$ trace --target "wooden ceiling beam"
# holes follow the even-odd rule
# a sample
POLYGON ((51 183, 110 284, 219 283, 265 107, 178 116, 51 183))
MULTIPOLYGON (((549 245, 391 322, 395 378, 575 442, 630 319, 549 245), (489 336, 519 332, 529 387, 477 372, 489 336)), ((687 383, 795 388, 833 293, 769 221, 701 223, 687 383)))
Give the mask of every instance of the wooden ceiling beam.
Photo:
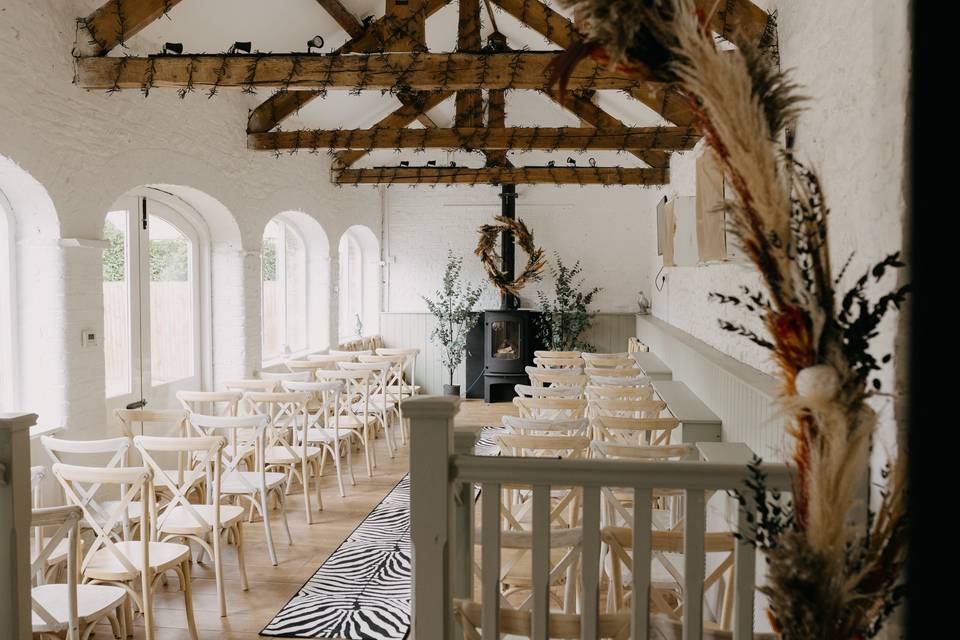
MULTIPOLYGON (((411 104, 406 104, 385 117, 375 124, 374 128, 400 129, 409 125, 425 111, 435 107, 451 96, 453 92, 437 92, 430 94, 419 94, 411 104)), ((341 166, 348 167, 367 154, 367 149, 362 150, 352 150, 339 152, 335 155, 341 166)))
POLYGON ((453 167, 380 167, 367 169, 345 169, 334 174, 334 182, 341 185, 416 184, 548 184, 611 185, 640 185, 655 186, 669 183, 669 169, 606 167, 495 167, 475 168, 453 167))
POLYGON ((699 136, 690 128, 668 127, 609 128, 529 127, 501 128, 477 127, 473 128, 434 128, 430 129, 388 128, 284 131, 248 134, 247 147, 254 150, 307 149, 402 149, 531 150, 577 149, 588 150, 663 149, 668 150, 687 150, 692 148, 699 136))
MULTIPOLYGON (((394 90, 400 88, 419 91, 481 89, 546 89, 549 82, 551 64, 558 57, 556 52, 518 52, 507 53, 396 53, 345 55, 257 54, 236 55, 222 54, 166 55, 139 57, 82 57, 77 60, 77 83, 85 89, 141 89, 149 77, 152 88, 175 87, 270 87, 294 89, 394 90)), ((592 60, 582 60, 573 68, 568 85, 571 89, 610 89, 631 90, 643 84, 618 72, 607 69, 592 60)))
MULTIPOLYGON (((248 131, 255 132, 269 131, 281 122, 320 95, 320 91, 283 91, 274 94, 251 111, 248 118, 248 131)), ((387 25, 387 16, 383 16, 371 22, 360 36, 352 38, 331 54, 364 53, 387 49, 400 34, 385 27, 397 28, 396 24, 387 25)), ((426 0, 424 11, 424 18, 430 17, 453 0, 426 0)), ((426 126, 432 126, 432 122, 424 116, 420 121, 426 126)))
POLYGON ((337 23, 340 27, 344 29, 353 40, 362 36, 364 32, 364 28, 361 22, 338 0, 316 0, 337 23))
POLYGON ((178 4, 180 0, 109 0, 80 21, 90 35, 96 50, 95 55, 104 56, 118 46, 122 45, 129 39, 178 4))
MULTIPOLYGON (((480 20, 480 0, 459 0, 457 52, 478 52, 481 47, 480 20)), ((474 127, 482 125, 483 113, 483 106, 482 91, 478 89, 471 90, 459 90, 456 95, 455 116, 455 126, 460 127, 474 127)))
MULTIPOLYGON (((555 44, 567 49, 582 42, 584 38, 572 21, 538 0, 491 0, 506 12, 555 44)), ((627 93, 647 106, 667 120, 679 126, 688 126, 694 122, 695 118, 692 110, 687 102, 674 87, 662 83, 642 82, 626 89, 627 93)))

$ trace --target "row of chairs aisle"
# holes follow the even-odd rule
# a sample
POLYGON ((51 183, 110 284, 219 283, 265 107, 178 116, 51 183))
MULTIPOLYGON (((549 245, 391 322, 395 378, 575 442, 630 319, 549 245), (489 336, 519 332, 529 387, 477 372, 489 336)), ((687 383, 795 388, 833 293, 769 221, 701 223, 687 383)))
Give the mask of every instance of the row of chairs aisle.
POLYGON ((303 496, 303 526, 322 521, 321 477, 331 466, 340 498, 347 498, 356 486, 354 456, 362 456, 365 475, 372 479, 378 470, 377 441, 381 440, 390 459, 407 443, 401 400, 420 393, 413 381, 418 349, 378 349, 374 351, 331 351, 286 363, 286 372, 262 372, 259 379, 229 381, 221 391, 182 391, 177 394, 179 409, 117 411, 118 436, 99 440, 70 440, 48 435, 39 439, 53 466, 49 468, 61 492, 62 506, 42 507, 42 484, 49 471, 45 466, 33 467, 33 631, 38 634, 78 639, 89 637, 97 623, 108 622, 115 638, 133 636, 135 616, 142 616, 144 638, 157 637, 153 603, 158 584, 166 585, 170 576, 176 577, 189 637, 198 639, 192 587, 194 571, 212 572, 216 587, 216 607, 221 618, 227 617, 227 590, 236 582, 223 563, 228 547, 234 547, 239 588, 246 592, 248 553, 244 540, 248 526, 262 527, 265 560, 275 567, 280 563, 273 533, 278 520, 287 545, 310 541, 293 536, 291 529, 303 531, 300 522, 291 527, 286 507, 290 495, 303 496))
MULTIPOLYGON (((531 384, 515 386, 517 416, 504 416, 500 427, 483 431, 476 454, 580 460, 593 459, 670 462, 698 458, 694 444, 672 442, 674 432, 680 423, 629 353, 537 352, 534 366, 526 369, 531 384)), ((584 505, 582 487, 553 486, 550 491, 548 589, 551 637, 579 637, 585 575, 596 576, 602 596, 599 638, 629 636, 633 580, 634 504, 632 491, 603 486, 600 497, 600 566, 590 573, 582 562, 584 505)), ((498 600, 499 632, 528 638, 535 591, 533 575, 533 493, 530 486, 502 483, 499 495, 482 495, 475 519, 482 524, 474 537, 477 550, 475 557, 476 593, 498 600), (484 574, 488 553, 483 544, 497 544, 501 548, 497 576, 484 574), (498 521, 500 531, 493 535, 484 528, 498 521)), ((649 520, 652 555, 650 583, 645 592, 650 600, 650 611, 671 625, 679 624, 684 606, 683 567, 684 526, 679 491, 655 490, 649 520)), ((702 591, 708 595, 706 626, 725 634, 731 629, 734 537, 730 531, 714 531, 705 534, 705 551, 712 560, 702 591)), ((482 602, 464 598, 455 602, 455 613, 468 640, 490 637, 482 628, 485 613, 482 602)))

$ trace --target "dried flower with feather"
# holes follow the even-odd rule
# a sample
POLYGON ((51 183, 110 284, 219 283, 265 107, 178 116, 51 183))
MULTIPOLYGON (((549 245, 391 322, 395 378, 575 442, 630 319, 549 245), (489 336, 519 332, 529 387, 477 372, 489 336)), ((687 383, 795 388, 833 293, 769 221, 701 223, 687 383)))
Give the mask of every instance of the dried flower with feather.
POLYGON ((729 228, 762 277, 766 292, 741 291, 742 295, 712 295, 720 303, 740 306, 759 315, 769 335, 763 336, 740 325, 721 320, 721 326, 771 350, 783 383, 780 403, 791 418, 792 453, 789 461, 796 470, 791 504, 785 505, 765 490, 761 466, 755 463, 751 495, 738 495, 744 505, 749 498, 759 513, 742 536, 767 554, 767 580, 760 590, 769 597, 771 626, 784 638, 851 639, 875 636, 903 596, 902 572, 907 554, 905 460, 900 454, 887 470, 879 506, 858 526, 859 493, 868 472, 870 448, 878 417, 867 401, 880 387, 872 376, 891 356, 876 360, 869 350, 883 316, 903 303, 908 287, 897 288, 871 303, 866 288, 902 265, 897 252, 883 258, 844 292, 838 291, 846 266, 836 278, 832 275, 828 233, 828 208, 817 174, 799 161, 785 141, 787 131, 798 118, 803 101, 796 86, 772 62, 768 52, 731 38, 737 48, 721 51, 707 27, 712 16, 696 8, 706 3, 692 0, 560 0, 562 4, 576 9, 588 36, 585 45, 569 55, 612 60, 619 70, 646 79, 672 78, 687 98, 706 141, 717 153, 737 198, 725 204, 729 228), (633 53, 658 52, 651 60, 634 59, 633 53))

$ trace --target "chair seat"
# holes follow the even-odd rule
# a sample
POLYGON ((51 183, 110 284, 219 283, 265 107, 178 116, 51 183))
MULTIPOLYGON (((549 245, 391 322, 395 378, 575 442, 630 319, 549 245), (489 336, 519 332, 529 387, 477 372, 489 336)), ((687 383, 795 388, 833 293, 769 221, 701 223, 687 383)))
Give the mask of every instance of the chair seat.
MULTIPOLYGON (((349 428, 359 426, 370 425, 376 423, 378 419, 376 415, 372 413, 368 415, 365 422, 362 413, 355 417, 347 415, 341 415, 339 421, 341 428, 349 428)), ((371 404, 371 409, 376 409, 371 404)))
MULTIPOLYGON (((294 464, 301 461, 300 448, 296 447, 287 448, 282 446, 273 446, 266 449, 265 460, 267 465, 273 465, 294 464)), ((308 446, 306 449, 306 458, 309 460, 319 456, 323 453, 321 448, 308 446)))
MULTIPOLYGON (((228 495, 249 495, 259 490, 260 484, 260 473, 253 471, 233 471, 223 476, 221 480, 221 494, 228 495), (252 491, 250 487, 255 487, 252 491)), ((286 474, 277 472, 265 472, 265 483, 268 490, 284 483, 286 479, 286 474)))
MULTIPOLYGON (((102 548, 95 553, 83 571, 84 578, 90 580, 127 580, 135 578, 142 568, 142 541, 122 541, 115 544, 116 550, 126 556, 132 566, 137 569, 137 573, 131 573, 110 548, 102 548)), ((190 558, 190 548, 186 545, 167 542, 149 542, 149 568, 154 572, 165 571, 178 565, 190 558)))
POLYGON ((221 527, 229 526, 243 517, 245 511, 243 507, 231 505, 192 505, 192 507, 204 522, 205 524, 198 523, 196 518, 184 505, 175 506, 164 519, 160 531, 165 534, 201 535, 206 533, 212 529, 215 513, 215 509, 219 508, 221 527))
MULTIPOLYGON (((327 443, 332 443, 334 440, 334 431, 320 428, 312 428, 307 430, 307 441, 310 443, 318 442, 327 443)), ((339 440, 349 440, 353 437, 353 433, 350 431, 340 431, 339 436, 339 440)))
MULTIPOLYGON (((106 585, 77 585, 77 606, 78 620, 82 623, 96 622, 100 618, 120 606, 126 596, 126 592, 123 588, 106 585)), ((54 618, 61 624, 56 627, 49 625, 34 611, 32 615, 33 632, 55 631, 64 627, 68 621, 68 584, 51 584, 32 587, 32 597, 54 618)))

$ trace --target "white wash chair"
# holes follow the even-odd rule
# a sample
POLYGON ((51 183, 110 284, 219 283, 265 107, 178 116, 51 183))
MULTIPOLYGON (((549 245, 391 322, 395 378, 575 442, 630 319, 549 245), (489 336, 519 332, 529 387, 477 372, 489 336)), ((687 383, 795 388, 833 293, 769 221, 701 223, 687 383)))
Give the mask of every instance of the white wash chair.
POLYGON ((221 495, 232 501, 244 500, 248 502, 252 520, 252 513, 255 509, 262 519, 269 558, 274 567, 278 564, 269 515, 270 496, 276 498, 288 544, 293 544, 287 519, 284 487, 287 475, 280 472, 267 472, 265 462, 266 432, 270 419, 265 415, 231 416, 214 416, 191 413, 190 422, 199 436, 221 435, 226 439, 226 444, 221 453, 221 495))
MULTIPOLYGON (((261 379, 237 379, 225 382, 224 386, 226 390, 239 392, 243 394, 250 392, 269 393, 275 391, 279 385, 278 381, 261 379)), ((239 407, 244 408, 242 401, 239 407)))
POLYGON ((583 395, 583 388, 578 386, 554 386, 548 387, 517 384, 514 386, 514 390, 518 397, 560 398, 575 399, 580 399, 583 395))
POLYGON ((416 363, 421 349, 413 348, 381 348, 376 348, 376 354, 383 356, 400 356, 404 358, 403 368, 399 390, 402 398, 421 394, 421 387, 415 383, 416 369, 416 363))
POLYGON ((242 395, 241 391, 185 391, 181 390, 175 394, 183 409, 188 412, 188 423, 190 415, 195 414, 214 416, 237 416, 242 395))
MULTIPOLYGON (((289 373, 300 374, 308 374, 306 379, 310 381, 315 380, 314 371, 321 366, 311 358, 304 359, 288 360, 283 363, 287 368, 289 373)), ((266 379, 276 379, 271 376, 269 377, 260 376, 266 379)))
POLYGON ((592 385, 596 377, 617 379, 634 378, 641 378, 646 377, 642 369, 635 366, 629 367, 619 367, 621 368, 588 366, 584 368, 584 372, 588 377, 592 385))
MULTIPOLYGON (((651 387, 652 380, 648 375, 632 373, 631 375, 593 375, 589 376, 589 382, 587 386, 592 386, 596 387, 609 386, 624 387, 628 386, 635 387, 651 387)), ((617 370, 602 370, 608 372, 617 370)), ((632 372, 634 370, 623 370, 632 372)))
POLYGON ((600 400, 648 400, 653 398, 654 394, 654 388, 650 385, 639 386, 621 385, 604 385, 592 384, 585 387, 585 395, 589 402, 600 400))
POLYGON ((588 354, 584 354, 584 361, 587 369, 638 369, 637 361, 625 354, 621 355, 612 355, 608 356, 597 354, 588 357, 588 354))
POLYGON ((396 419, 396 425, 400 434, 400 444, 405 445, 407 441, 407 436, 404 425, 402 408, 404 377, 404 370, 405 356, 399 355, 362 355, 357 357, 358 363, 371 364, 381 364, 386 366, 385 374, 382 383, 382 393, 384 397, 393 407, 392 411, 396 419))
POLYGON ((291 381, 281 383, 287 392, 312 394, 317 410, 310 410, 310 421, 306 434, 307 444, 323 447, 324 454, 321 458, 320 469, 321 475, 327 454, 332 458, 335 468, 340 496, 345 497, 343 478, 341 463, 341 457, 346 457, 348 471, 351 485, 356 485, 352 464, 352 455, 351 446, 354 440, 360 438, 360 433, 351 429, 341 429, 339 403, 345 384, 339 381, 327 382, 314 382, 291 381))
POLYGON ((582 369, 551 369, 527 366, 525 372, 529 378, 532 386, 538 387, 555 386, 563 386, 567 387, 572 386, 583 388, 587 383, 587 378, 583 373, 582 369))
MULTIPOLYGON (((370 411, 376 416, 378 425, 383 431, 389 456, 395 458, 395 446, 391 431, 391 425, 399 423, 398 405, 387 391, 387 382, 391 365, 390 361, 368 362, 342 362, 338 365, 340 369, 347 371, 369 371, 372 375, 372 379, 365 391, 367 398, 358 398, 357 402, 366 402, 370 411)), ((376 439, 376 433, 372 436, 376 439)))
MULTIPOLYGON (((498 618, 498 629, 493 633, 483 631, 483 605, 479 601, 456 598, 454 602, 454 615, 463 630, 463 640, 481 640, 485 638, 493 638, 506 637, 512 639, 533 638, 533 612, 528 610, 501 609, 498 618)), ((585 637, 580 614, 550 612, 548 616, 548 640, 566 640, 585 637)), ((597 617, 597 628, 596 639, 601 640, 626 640, 630 639, 631 623, 631 615, 627 613, 599 613, 597 617)))
POLYGON ((577 351, 566 351, 544 350, 536 350, 534 353, 534 357, 541 358, 558 358, 562 359, 577 358, 581 357, 581 352, 577 351))
MULTIPOLYGON (((151 435, 169 437, 188 437, 190 433, 187 410, 176 410, 116 409, 114 414, 120 424, 123 435, 133 443, 133 437, 140 435, 151 435)), ((195 468, 192 459, 187 453, 179 452, 174 465, 169 456, 164 457, 165 470, 174 477, 183 474, 195 481, 193 492, 202 499, 205 486, 204 472, 195 468)), ((132 445, 128 450, 127 466, 134 466, 134 462, 130 457, 134 450, 132 445)), ((162 493, 164 488, 160 487, 162 493)))
MULTIPOLYGON (((137 494, 148 500, 153 493, 151 472, 147 467, 103 468, 68 465, 58 463, 53 465, 53 473, 63 488, 68 502, 81 508, 87 525, 96 537, 86 550, 80 565, 80 574, 85 583, 102 584, 123 588, 144 616, 145 638, 152 640, 155 636, 152 606, 153 591, 156 583, 164 573, 171 570, 177 573, 183 594, 186 619, 191 638, 198 640, 192 601, 191 552, 187 545, 155 541, 155 522, 152 508, 141 509, 140 524, 141 540, 134 540, 126 533, 119 535, 117 531, 127 532, 128 506, 137 494), (120 500, 112 502, 112 509, 105 509, 92 497, 100 489, 116 488, 120 500)), ((132 630, 132 617, 127 609, 126 628, 132 630)))
MULTIPOLYGON (((650 531, 652 559, 650 589, 650 612, 665 615, 679 623, 681 619, 683 606, 683 562, 670 562, 668 554, 673 557, 682 556, 684 549, 684 532, 678 530, 666 531, 650 531)), ((716 585, 719 605, 715 610, 708 601, 703 609, 714 618, 705 622, 708 628, 729 632, 731 628, 733 605, 733 572, 736 541, 732 532, 708 532, 703 533, 703 549, 708 558, 711 554, 716 560, 711 564, 712 570, 705 577, 703 588, 705 598, 716 585)), ((633 582, 630 569, 633 565, 633 533, 630 528, 606 526, 601 531, 601 541, 610 552, 611 559, 610 586, 607 603, 607 611, 629 611, 633 594, 630 588, 633 582)))
POLYGON ((579 355, 572 357, 536 357, 532 360, 536 366, 540 368, 555 369, 580 369, 584 367, 584 361, 579 355))
POLYGON ((507 415, 502 417, 502 426, 508 433, 516 435, 557 435, 589 437, 589 420, 585 419, 565 420, 539 419, 530 419, 507 415))
MULTIPOLYGON (((56 582, 67 560, 68 551, 67 540, 63 539, 55 547, 47 552, 42 566, 33 571, 35 585, 43 584, 47 582, 56 582)), ((42 492, 42 484, 47 475, 47 467, 40 465, 30 467, 32 506, 34 510, 43 508, 42 492)), ((36 524, 31 536, 31 563, 36 565, 36 560, 45 546, 49 544, 49 538, 45 536, 44 527, 36 524)))
POLYGON ((286 381, 310 381, 314 379, 313 368, 308 369, 310 370, 278 372, 262 371, 258 374, 262 380, 267 380, 276 382, 281 384, 286 381))
MULTIPOLYGON (((161 541, 179 540, 187 544, 193 542, 199 545, 213 561, 220 616, 227 616, 222 559, 222 539, 225 535, 231 538, 236 544, 241 587, 244 591, 248 590, 242 531, 242 521, 245 509, 239 506, 221 504, 221 453, 227 441, 221 436, 191 437, 167 437, 135 436, 134 443, 143 460, 153 473, 153 490, 163 486, 169 493, 171 498, 161 508, 154 506, 157 535, 161 541), (196 488, 199 478, 172 475, 158 463, 156 455, 163 452, 181 454, 195 460, 207 481, 205 501, 199 504, 190 503, 188 497, 196 488)), ((157 505, 154 498, 150 504, 157 505)))
POLYGON ((269 418, 265 456, 266 470, 284 469, 287 479, 286 490, 288 494, 294 478, 299 478, 303 490, 306 524, 313 524, 313 511, 310 498, 310 485, 313 478, 318 511, 323 509, 319 477, 322 448, 309 446, 305 434, 309 426, 309 404, 312 395, 306 393, 274 392, 247 392, 244 396, 244 403, 248 413, 264 415, 269 418))
POLYGON ((512 402, 518 409, 520 418, 553 419, 563 420, 578 419, 587 417, 588 402, 584 399, 552 398, 545 398, 539 397, 535 398, 515 397, 512 402))
POLYGON ((674 417, 641 418, 601 415, 597 415, 592 417, 595 438, 602 441, 610 441, 618 444, 635 445, 642 445, 647 444, 657 446, 669 443, 672 430, 679 426, 679 420, 674 417))
POLYGON ((579 355, 584 359, 585 363, 589 365, 591 361, 611 359, 623 359, 630 358, 629 352, 610 353, 583 352, 579 355))
POLYGON ((375 384, 374 373, 368 368, 357 370, 317 370, 318 380, 326 382, 342 382, 344 386, 338 404, 339 428, 355 432, 363 449, 368 477, 372 477, 376 462, 373 438, 374 432, 379 419, 372 410, 369 402, 371 386, 375 384))
POLYGON ((47 539, 30 565, 33 574, 40 573, 49 562, 52 554, 62 547, 66 550, 65 561, 67 567, 65 584, 36 584, 31 589, 32 628, 33 634, 61 636, 68 640, 86 640, 92 633, 96 624, 104 618, 109 619, 115 638, 125 638, 126 634, 120 623, 123 617, 122 610, 127 598, 127 592, 119 587, 92 584, 78 585, 79 541, 79 523, 82 517, 82 510, 76 506, 59 506, 32 510, 31 527, 38 529, 55 529, 54 533, 47 539))

